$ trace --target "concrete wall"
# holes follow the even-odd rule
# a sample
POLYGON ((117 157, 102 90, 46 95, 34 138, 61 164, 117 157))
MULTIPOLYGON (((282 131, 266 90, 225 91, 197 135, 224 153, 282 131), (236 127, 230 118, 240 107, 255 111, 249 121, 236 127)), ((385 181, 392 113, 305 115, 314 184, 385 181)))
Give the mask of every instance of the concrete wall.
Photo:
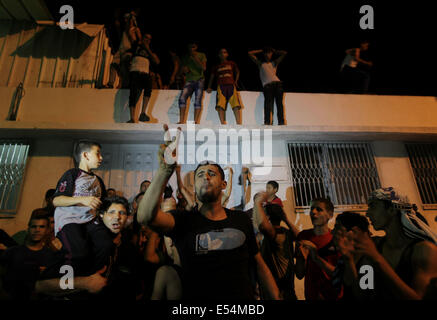
MULTIPOLYGON (((0 219, 0 227, 11 235, 26 228, 29 217, 32 210, 43 205, 44 194, 47 189, 55 187, 57 181, 64 171, 72 167, 73 163, 70 156, 72 148, 72 141, 53 138, 46 140, 36 140, 31 146, 20 203, 18 208, 18 212, 13 219, 0 219)), ((394 186, 402 193, 407 195, 412 202, 420 204, 420 199, 403 143, 390 141, 376 141, 373 145, 378 172, 382 186, 394 186)), ((274 148, 273 164, 278 170, 283 172, 283 178, 279 181, 280 185, 278 195, 284 202, 285 210, 291 221, 301 230, 307 229, 312 227, 308 212, 296 213, 294 206, 293 193, 289 171, 288 156, 285 145, 288 141, 279 141, 278 144, 283 144, 285 148, 274 148)), ((421 210, 431 227, 437 232, 437 210, 421 210)), ((229 205, 237 204, 241 193, 237 178, 240 172, 235 172, 233 182, 234 193, 229 205)), ((265 179, 257 179, 252 185, 252 195, 261 190, 265 190, 265 179)), ((303 280, 295 279, 296 293, 301 300, 304 296, 303 280)), ((339 210, 329 224, 332 229, 339 210)), ((383 235, 383 232, 371 231, 376 235, 383 235)), ((251 201, 248 207, 253 206, 251 201)), ((186 172, 182 171, 183 177, 186 172)))
MULTIPOLYGON (((437 100, 433 97, 415 97, 288 93, 284 97, 288 126, 271 128, 275 131, 280 131, 281 135, 275 136, 273 152, 273 166, 280 185, 278 195, 283 200, 287 214, 300 230, 312 228, 308 212, 296 213, 294 203, 288 159, 287 143, 293 139, 293 131, 299 128, 303 140, 310 139, 320 141, 325 140, 324 132, 313 135, 320 128, 335 131, 339 140, 349 140, 352 133, 375 132, 391 132, 395 140, 374 139, 372 143, 379 175, 382 186, 393 186, 416 203, 432 228, 437 232, 437 210, 423 210, 401 134, 407 132, 412 142, 421 134, 426 134, 426 141, 436 141, 437 129, 437 100)), ((71 153, 74 137, 57 135, 64 130, 76 131, 75 139, 83 133, 89 137, 91 130, 112 131, 104 137, 107 143, 117 140, 121 133, 134 138, 141 133, 147 136, 157 130, 156 126, 145 124, 124 124, 128 117, 128 90, 118 90, 26 88, 18 114, 17 122, 5 121, 10 109, 15 88, 0 88, 0 138, 12 129, 18 130, 14 137, 19 138, 22 132, 27 132, 27 137, 33 137, 18 213, 12 219, 0 219, 0 227, 10 234, 26 228, 27 221, 32 210, 42 206, 45 191, 54 186, 63 172, 72 166, 71 153), (45 128, 58 129, 53 136, 49 133, 42 137, 38 133, 45 128)), ((148 114, 152 116, 152 123, 176 123, 179 119, 177 103, 180 92, 175 90, 154 90, 148 114)), ((245 125, 254 128, 262 124, 263 95, 258 92, 241 92, 243 104, 243 121, 245 125)), ((201 122, 204 127, 213 126, 217 128, 219 121, 215 108, 215 92, 204 96, 201 122)), ((229 205, 238 204, 240 192, 237 179, 240 172, 235 172, 233 187, 235 191, 229 205)), ((252 185, 252 195, 265 188, 265 183, 272 177, 260 177, 252 185)), ((303 298, 303 281, 296 280, 296 291, 299 298, 303 298)), ((229 126, 237 128, 232 112, 229 108, 227 115, 229 126)), ((193 120, 193 109, 191 105, 188 120, 193 120)), ((159 135, 153 143, 159 143, 163 135, 159 135)), ((335 218, 330 221, 330 228, 334 225, 335 218)))
MULTIPOLYGON (((341 127, 353 127, 362 131, 361 127, 372 128, 421 128, 432 131, 437 129, 437 101, 435 97, 388 96, 362 95, 285 93, 284 100, 287 125, 294 127, 316 127, 320 126, 341 127)), ((93 123, 106 124, 123 123, 129 120, 129 110, 128 105, 129 89, 104 89, 100 90, 83 88, 37 88, 25 87, 25 94, 21 102, 17 120, 24 122, 46 122, 76 124, 81 123, 93 123)), ((181 92, 177 90, 153 90, 147 113, 152 117, 151 123, 175 123, 179 121, 178 98, 181 92)), ((259 92, 240 92, 243 106, 243 125, 263 125, 263 94, 259 92)), ((201 124, 206 125, 215 125, 220 123, 215 107, 216 91, 204 94, 201 124)), ((10 108, 14 89, 0 87, 0 121, 4 120, 10 108)), ((227 111, 227 122, 231 125, 236 123, 230 106, 227 111)), ((193 107, 191 104, 187 120, 193 120, 193 107)), ((273 122, 276 123, 276 115, 273 122)))

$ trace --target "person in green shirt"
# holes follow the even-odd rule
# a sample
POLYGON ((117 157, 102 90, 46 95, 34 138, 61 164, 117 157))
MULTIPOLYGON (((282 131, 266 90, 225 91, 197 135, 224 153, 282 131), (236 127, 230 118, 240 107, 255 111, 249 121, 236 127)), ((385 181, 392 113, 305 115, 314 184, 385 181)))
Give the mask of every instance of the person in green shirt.
POLYGON ((194 113, 194 119, 196 124, 198 124, 200 119, 202 98, 205 84, 205 80, 204 73, 206 69, 206 58, 205 53, 197 52, 198 46, 195 42, 188 43, 188 52, 181 60, 181 66, 186 78, 186 82, 179 98, 180 118, 179 124, 185 123, 186 103, 188 98, 195 92, 194 113))

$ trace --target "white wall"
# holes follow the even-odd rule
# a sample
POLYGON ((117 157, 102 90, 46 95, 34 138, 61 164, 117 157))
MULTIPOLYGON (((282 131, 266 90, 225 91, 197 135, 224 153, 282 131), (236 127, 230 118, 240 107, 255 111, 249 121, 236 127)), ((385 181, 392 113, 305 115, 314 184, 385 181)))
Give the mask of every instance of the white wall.
MULTIPOLYGON (((423 132, 437 133, 437 100, 433 97, 321 94, 286 93, 284 99, 287 124, 286 129, 327 127, 340 128, 348 128, 353 131, 380 131, 385 128, 402 132, 408 129, 421 128, 423 132)), ((25 95, 21 102, 17 120, 21 122, 47 122, 73 126, 80 123, 111 124, 124 123, 129 119, 128 99, 130 90, 73 88, 25 88, 25 95)), ((147 113, 152 117, 151 123, 175 123, 179 121, 178 98, 181 92, 177 90, 153 90, 147 113)), ((263 94, 259 92, 240 92, 243 106, 243 125, 263 125, 263 94)), ((216 125, 220 123, 215 107, 215 92, 204 94, 201 125, 216 125)), ((10 108, 13 88, 0 87, 0 127, 10 108)), ((235 120, 230 106, 227 111, 228 124, 235 124, 235 120)), ((127 128, 144 128, 144 123, 137 124, 126 124, 127 128)), ((188 121, 193 119, 193 105, 189 109, 188 121)), ((139 111, 140 98, 136 112, 139 111)))

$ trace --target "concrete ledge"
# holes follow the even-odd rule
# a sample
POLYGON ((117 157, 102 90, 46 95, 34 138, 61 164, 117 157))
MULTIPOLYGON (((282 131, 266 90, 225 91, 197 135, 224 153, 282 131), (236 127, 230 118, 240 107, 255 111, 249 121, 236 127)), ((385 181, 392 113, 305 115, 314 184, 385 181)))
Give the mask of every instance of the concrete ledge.
MULTIPOLYGON (((140 123, 136 124, 120 123, 113 124, 93 123, 43 122, 17 121, 0 121, 0 138, 61 138, 72 139, 92 137, 101 141, 124 142, 137 142, 150 143, 163 141, 163 123, 140 123)), ((278 140, 320 141, 327 140, 360 140, 427 141, 437 141, 437 127, 415 127, 361 126, 280 126, 234 125, 201 125, 195 125, 196 131, 203 129, 211 129, 218 134, 220 129, 235 129, 237 132, 242 129, 255 130, 271 129, 273 139, 278 140)), ((181 127, 184 133, 187 129, 187 125, 168 124, 170 128, 181 127)))

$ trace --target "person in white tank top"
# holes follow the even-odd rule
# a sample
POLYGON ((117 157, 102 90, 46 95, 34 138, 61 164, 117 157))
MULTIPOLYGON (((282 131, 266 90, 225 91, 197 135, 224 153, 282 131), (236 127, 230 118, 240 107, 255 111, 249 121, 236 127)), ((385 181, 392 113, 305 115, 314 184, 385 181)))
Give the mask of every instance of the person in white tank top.
POLYGON ((276 74, 278 65, 283 59, 287 53, 286 51, 279 51, 269 47, 267 47, 262 50, 253 50, 248 52, 249 56, 257 65, 259 69, 260 78, 263 86, 264 99, 264 125, 272 125, 273 121, 273 109, 274 103, 276 100, 278 125, 285 125, 284 117, 283 96, 284 91, 283 90, 282 83, 276 74), (264 57, 264 61, 259 60, 256 55, 263 52, 264 57), (272 61, 273 55, 279 53, 279 57, 272 61))

